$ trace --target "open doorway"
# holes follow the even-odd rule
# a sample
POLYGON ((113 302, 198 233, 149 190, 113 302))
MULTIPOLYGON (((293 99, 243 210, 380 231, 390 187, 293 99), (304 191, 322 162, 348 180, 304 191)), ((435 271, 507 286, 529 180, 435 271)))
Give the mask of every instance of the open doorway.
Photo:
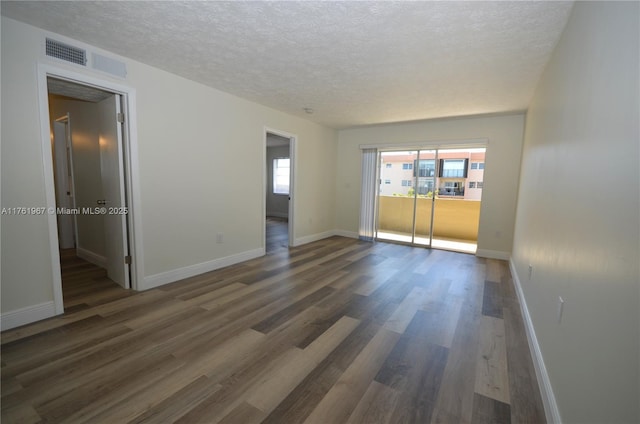
POLYGON ((128 222, 129 209, 125 186, 125 149, 123 144, 125 116, 121 96, 117 93, 61 79, 47 77, 47 83, 49 119, 52 136, 53 179, 55 188, 56 214, 63 302, 65 310, 73 309, 104 296, 112 298, 122 290, 131 288, 128 222))
POLYGON ((293 137, 280 134, 270 131, 266 131, 266 170, 265 193, 265 252, 270 253, 283 248, 288 248, 291 244, 292 201, 293 183, 293 148, 292 143, 293 137))

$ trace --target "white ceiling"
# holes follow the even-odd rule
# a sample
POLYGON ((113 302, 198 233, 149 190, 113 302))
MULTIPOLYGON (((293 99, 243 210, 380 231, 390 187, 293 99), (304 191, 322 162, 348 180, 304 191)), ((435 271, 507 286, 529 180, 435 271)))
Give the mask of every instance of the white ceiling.
POLYGON ((275 147, 288 146, 290 142, 290 139, 280 136, 279 136, 275 134, 267 133, 266 142, 267 147, 275 147))
POLYGON ((519 111, 527 108, 537 82, 567 21, 573 2, 527 1, 505 2, 370 2, 366 1, 324 2, 198 2, 134 1, 68 2, 64 1, 14 2, 2 0, 3 15, 61 34, 168 71, 253 101, 336 128, 444 117, 519 111), (314 114, 306 114, 303 108, 313 108, 314 114))

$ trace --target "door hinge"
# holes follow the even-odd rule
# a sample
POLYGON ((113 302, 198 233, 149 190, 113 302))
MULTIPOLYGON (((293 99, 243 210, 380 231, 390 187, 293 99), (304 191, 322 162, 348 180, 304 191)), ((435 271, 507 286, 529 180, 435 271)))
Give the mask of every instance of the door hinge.
POLYGON ((125 264, 130 265, 131 265, 132 261, 132 259, 131 255, 128 255, 124 257, 125 263, 125 264))
POLYGON ((122 123, 126 122, 125 121, 124 113, 117 113, 117 122, 122 123))

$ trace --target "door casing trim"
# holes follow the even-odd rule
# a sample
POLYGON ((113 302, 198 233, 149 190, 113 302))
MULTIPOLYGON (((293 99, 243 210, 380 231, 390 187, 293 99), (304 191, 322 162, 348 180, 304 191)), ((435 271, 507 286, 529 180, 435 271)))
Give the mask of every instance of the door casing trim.
POLYGON ((268 134, 272 134, 289 139, 290 175, 290 180, 288 210, 288 246, 293 247, 299 244, 296 240, 295 233, 295 190, 296 184, 297 162, 296 148, 297 146, 297 135, 267 127, 265 125, 263 133, 263 156, 262 160, 263 166, 263 175, 262 216, 263 221, 262 230, 262 248, 266 253, 266 191, 268 186, 267 175, 267 138, 268 134))
MULTIPOLYGON (((136 99, 136 92, 134 88, 92 76, 40 62, 37 65, 37 83, 42 154, 44 177, 46 209, 55 210, 56 205, 52 154, 51 149, 47 77, 51 77, 101 89, 121 95, 123 100, 125 119, 123 139, 123 145, 125 156, 125 183, 129 210, 128 229, 129 244, 132 255, 131 272, 131 289, 139 290, 139 282, 143 281, 144 274, 142 232, 140 186, 139 162, 137 132, 136 99)), ((49 245, 52 270, 53 298, 56 314, 64 313, 60 259, 58 247, 57 221, 55 213, 47 215, 49 245)))

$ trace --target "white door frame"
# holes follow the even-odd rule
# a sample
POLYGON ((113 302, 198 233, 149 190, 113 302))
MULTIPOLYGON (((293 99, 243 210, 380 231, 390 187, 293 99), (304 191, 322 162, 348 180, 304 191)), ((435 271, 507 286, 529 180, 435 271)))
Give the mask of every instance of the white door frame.
POLYGON ((262 215, 263 219, 262 232, 262 250, 266 253, 266 198, 267 194, 266 189, 270 186, 267 180, 267 138, 268 134, 272 134, 289 139, 290 175, 289 197, 288 208, 288 246, 291 247, 295 246, 295 236, 294 227, 295 216, 294 212, 296 179, 295 180, 297 166, 296 153, 296 149, 297 135, 267 127, 264 127, 263 152, 263 176, 262 215))
MULTIPOLYGON (((129 210, 128 223, 130 251, 132 256, 131 271, 131 287, 136 291, 144 277, 141 215, 140 180, 138 162, 137 123, 136 110, 136 93, 135 89, 90 75, 85 74, 43 63, 38 63, 37 68, 38 97, 42 147, 46 205, 48 211, 55 211, 56 205, 52 153, 51 146, 49 108, 47 81, 47 77, 51 77, 101 89, 121 95, 123 99, 125 122, 123 134, 123 145, 125 156, 125 183, 129 210)), ((62 290, 62 284, 58 240, 57 219, 55 213, 47 213, 51 259, 54 302, 56 314, 62 314, 64 310, 62 290)))

